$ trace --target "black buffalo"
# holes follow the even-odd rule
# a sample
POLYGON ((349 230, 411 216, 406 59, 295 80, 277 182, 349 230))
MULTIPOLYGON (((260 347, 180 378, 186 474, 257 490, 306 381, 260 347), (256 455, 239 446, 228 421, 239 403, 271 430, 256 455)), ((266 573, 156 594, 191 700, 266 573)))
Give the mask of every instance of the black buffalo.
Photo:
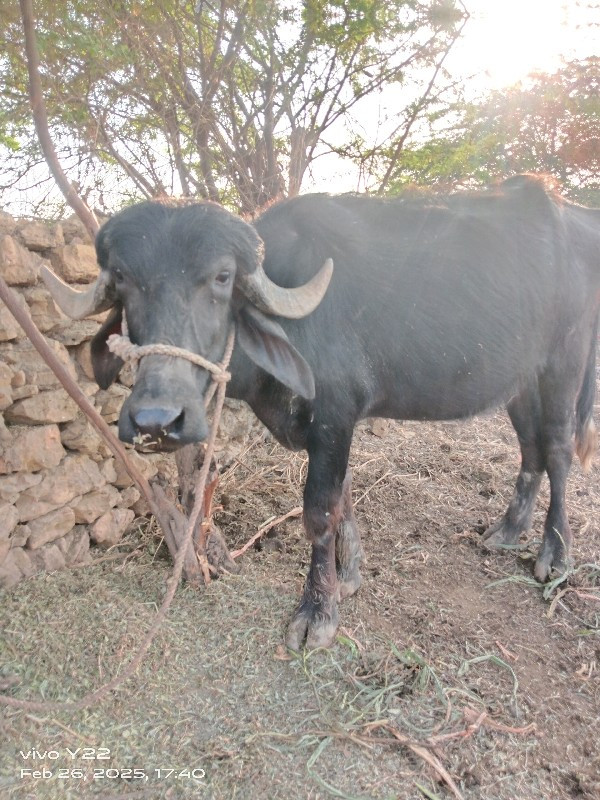
MULTIPOLYGON (((572 538, 565 508, 565 486, 575 448, 584 464, 590 461, 596 444, 593 418, 596 337, 600 302, 600 212, 568 203, 535 177, 518 176, 487 192, 458 194, 444 199, 379 199, 360 196, 306 195, 273 206, 252 225, 207 202, 178 208, 149 201, 122 211, 106 223, 96 239, 101 276, 88 293, 65 296, 64 287, 54 286, 58 300, 75 317, 112 306, 112 312, 91 345, 97 382, 105 388, 116 376, 122 363, 106 349, 107 334, 119 329, 124 307, 132 340, 140 344, 162 342, 190 349, 216 362, 221 358, 230 324, 238 330, 227 394, 245 400, 285 447, 308 450, 309 464, 304 496, 304 522, 313 555, 304 591, 286 637, 292 647, 330 645, 338 622, 338 602, 360 586, 361 545, 350 499, 348 459, 353 429, 359 419, 369 416, 422 420, 460 419, 505 403, 518 436, 522 459, 514 494, 503 517, 483 535, 489 546, 514 545, 529 526, 543 472, 550 476, 551 498, 534 575, 542 581, 565 566, 572 538)), ((145 356, 131 394, 120 413, 119 434, 127 442, 140 434, 159 439, 163 448, 202 440, 207 430, 201 398, 209 382, 208 373, 184 360, 145 356)))

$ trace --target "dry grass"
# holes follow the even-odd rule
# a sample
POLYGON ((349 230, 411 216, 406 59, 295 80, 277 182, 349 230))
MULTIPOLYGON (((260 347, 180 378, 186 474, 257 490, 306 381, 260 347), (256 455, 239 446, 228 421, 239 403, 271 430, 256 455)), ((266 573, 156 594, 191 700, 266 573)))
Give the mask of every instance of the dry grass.
MULTIPOLYGON (((567 580, 542 588, 532 580, 529 562, 542 528, 547 488, 542 493, 533 531, 520 553, 493 555, 479 549, 478 534, 505 509, 519 464, 513 433, 504 414, 465 423, 391 424, 384 439, 371 435, 367 424, 358 429, 352 453, 355 507, 368 559, 361 591, 342 606, 340 631, 334 648, 290 658, 282 647, 283 629, 300 591, 310 555, 298 519, 287 519, 240 559, 244 571, 215 581, 200 594, 184 587, 177 595, 171 615, 135 677, 100 706, 72 715, 42 716, 4 710, 0 754, 0 796, 9 800, 97 797, 321 799, 330 797, 377 800, 457 797, 439 767, 447 773, 464 800, 528 800, 600 797, 600 593, 599 466, 584 477, 576 466, 569 488, 569 511, 575 535, 574 564, 567 580), (19 777, 20 769, 45 767, 86 770, 66 778, 19 777), (67 749, 109 747, 110 761, 70 760, 67 749), (23 760, 20 750, 57 750, 58 760, 23 760), (144 770, 150 781, 127 779, 127 770, 144 770), (205 769, 206 777, 198 781, 185 770, 205 769)), ((3 598, 0 678, 13 696, 73 700, 121 670, 147 630, 163 594, 169 567, 150 527, 135 532, 120 549, 123 559, 28 580, 3 598)), ((306 469, 305 455, 288 453, 260 435, 223 474, 219 488, 224 508, 217 518, 232 550, 243 545, 261 525, 297 506, 306 469)))

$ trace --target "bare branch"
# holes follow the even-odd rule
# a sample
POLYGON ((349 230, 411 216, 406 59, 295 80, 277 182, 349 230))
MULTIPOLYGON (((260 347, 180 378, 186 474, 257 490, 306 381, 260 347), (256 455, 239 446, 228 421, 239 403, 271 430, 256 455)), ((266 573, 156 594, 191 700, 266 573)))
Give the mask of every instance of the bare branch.
POLYGON ((441 57, 437 62, 432 75, 426 87, 419 100, 414 106, 405 126, 404 131, 396 145, 385 174, 377 190, 378 194, 383 194, 388 187, 393 171, 404 148, 409 135, 416 121, 426 104, 429 102, 431 93, 444 63, 455 43, 460 37, 469 17, 468 15, 464 18, 463 23, 451 39, 444 51, 441 57))
POLYGON ((64 172, 58 158, 49 133, 48 120, 39 71, 39 54, 35 32, 35 23, 33 11, 32 0, 20 0, 21 14, 25 38, 27 64, 29 79, 29 94, 36 131, 47 163, 58 185, 66 200, 82 221, 93 239, 99 228, 99 224, 93 212, 89 209, 75 189, 64 172))
POLYGON ((98 121, 98 132, 101 137, 103 145, 106 151, 122 168, 127 175, 132 179, 134 183, 148 199, 156 195, 155 189, 137 169, 118 152, 114 146, 111 138, 108 134, 102 122, 98 121))

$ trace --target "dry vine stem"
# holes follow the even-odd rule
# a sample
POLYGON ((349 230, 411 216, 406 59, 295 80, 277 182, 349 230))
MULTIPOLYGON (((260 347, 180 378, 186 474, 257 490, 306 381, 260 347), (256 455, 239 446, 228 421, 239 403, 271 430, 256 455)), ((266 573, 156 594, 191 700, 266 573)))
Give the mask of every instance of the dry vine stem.
MULTIPOLYGON (((123 672, 104 685, 75 702, 58 703, 27 701, 0 695, 0 704, 6 705, 30 711, 78 711, 98 701, 133 675, 144 657, 168 612, 186 565, 192 557, 194 565, 193 575, 199 575, 200 571, 197 557, 192 548, 193 535, 203 512, 205 487, 226 391, 226 380, 221 380, 216 385, 217 399, 207 449, 196 489, 194 506, 188 519, 168 501, 159 487, 152 487, 131 463, 123 446, 117 439, 49 347, 41 333, 27 314, 19 305, 5 281, 0 276, 0 296, 42 357, 54 372, 61 383, 105 440, 115 455, 121 459, 128 473, 139 487, 163 529, 165 539, 174 555, 173 571, 167 582, 167 590, 153 623, 137 652, 123 672), (181 526, 184 521, 188 523, 182 536, 181 526)), ((222 366, 222 372, 226 368, 233 346, 233 337, 230 338, 222 366)), ((209 398, 215 390, 209 390, 209 398)))
MULTIPOLYGON (((167 583, 167 591, 153 623, 138 651, 124 671, 108 683, 76 702, 68 703, 43 703, 19 700, 0 694, 0 703, 30 711, 63 710, 79 710, 96 702, 132 676, 145 655, 167 613, 182 575, 194 584, 201 581, 200 565, 193 547, 193 534, 203 511, 204 490, 225 395, 226 381, 222 379, 218 384, 216 406, 204 463, 199 477, 194 506, 188 518, 171 503, 158 485, 152 486, 134 466, 128 457, 125 449, 49 347, 44 337, 25 311, 21 308, 7 284, 0 275, 0 296, 39 353, 52 370, 69 395, 73 399, 108 445, 142 493, 162 529, 165 540, 174 560, 173 572, 167 583)), ((91 237, 95 238, 99 226, 95 217, 69 181, 61 166, 50 136, 39 70, 39 55, 36 38, 32 0, 19 0, 25 37, 30 99, 36 131, 47 162, 63 195, 83 222, 91 237)), ((208 394, 209 400, 217 384, 213 382, 208 394)), ((222 364, 224 371, 231 353, 228 347, 227 363, 222 364)))

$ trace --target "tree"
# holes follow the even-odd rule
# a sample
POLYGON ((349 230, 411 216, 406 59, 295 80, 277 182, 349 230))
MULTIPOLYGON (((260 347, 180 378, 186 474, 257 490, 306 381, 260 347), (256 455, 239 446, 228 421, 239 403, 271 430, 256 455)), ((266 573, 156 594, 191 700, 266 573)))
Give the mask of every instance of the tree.
MULTIPOLYGON (((392 83, 404 86, 415 69, 428 76, 416 101, 424 112, 446 53, 458 37, 466 16, 455 0, 239 0, 110 0, 99 5, 91 0, 40 0, 36 7, 38 36, 50 130, 67 170, 89 202, 111 208, 127 200, 176 192, 221 201, 248 213, 281 196, 297 194, 312 162, 325 151, 324 137, 339 121, 360 110, 362 100, 392 83)), ((0 100, 0 146, 4 149, 7 166, 1 179, 5 188, 36 174, 42 160, 31 130, 21 28, 16 11, 10 11, 4 24, 6 51, 0 59, 0 75, 4 88, 0 100)))
POLYGON ((522 83, 503 91, 494 92, 481 102, 456 105, 441 117, 432 116, 428 138, 424 144, 405 148, 387 183, 384 179, 392 155, 390 150, 381 154, 374 182, 379 181, 379 190, 394 192, 409 183, 423 183, 448 188, 456 186, 485 184, 500 177, 521 172, 542 172, 556 177, 566 195, 584 203, 600 205, 600 101, 598 95, 598 58, 569 62, 555 74, 534 74, 522 83))

